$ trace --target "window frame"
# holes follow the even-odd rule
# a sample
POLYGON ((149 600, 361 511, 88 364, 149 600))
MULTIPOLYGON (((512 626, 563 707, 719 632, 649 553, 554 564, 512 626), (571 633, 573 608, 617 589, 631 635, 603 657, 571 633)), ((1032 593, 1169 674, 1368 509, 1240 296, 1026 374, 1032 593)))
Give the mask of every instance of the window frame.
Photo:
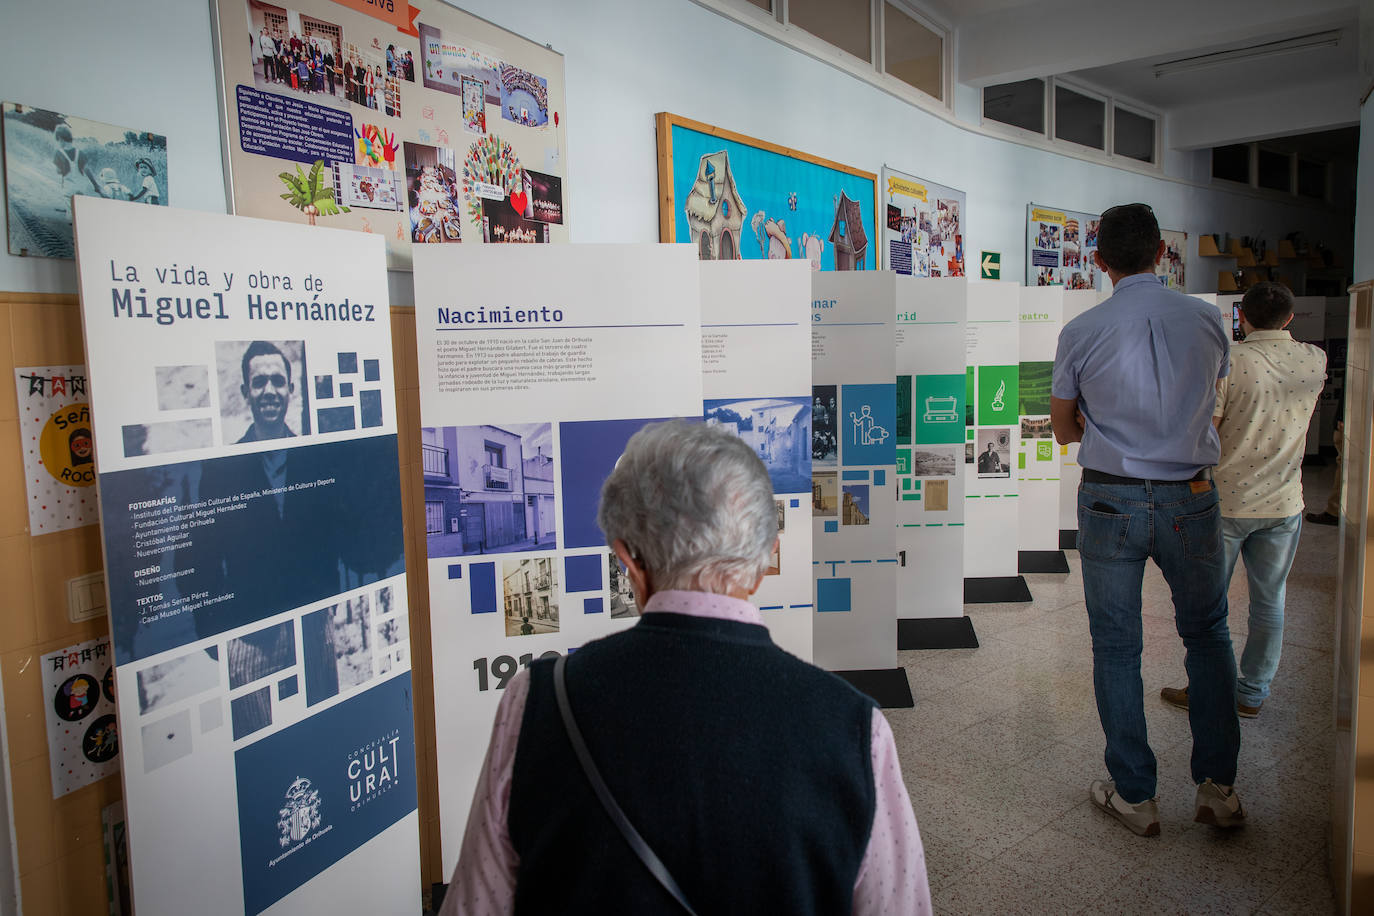
POLYGON ((1114 137, 1112 135, 1114 128, 1114 104, 1111 97, 1096 90, 1086 88, 1075 81, 1052 77, 1054 92, 1050 94, 1049 135, 1051 142, 1077 149, 1090 155, 1113 156, 1114 137), (1057 90, 1062 87, 1066 91, 1100 103, 1103 107, 1102 144, 1101 148, 1058 137, 1058 109, 1057 90))
POLYGON ((987 133, 1044 150, 1155 177, 1163 176, 1163 117, 1161 113, 1137 102, 1075 79, 1056 76, 1033 77, 1044 81, 1044 131, 1038 132, 1003 123, 984 115, 985 94, 991 86, 980 87, 979 127, 987 133), (1056 137, 1057 111, 1055 89, 1059 86, 1083 96, 1101 101, 1105 106, 1103 150, 1056 137), (1147 162, 1115 152, 1115 107, 1123 108, 1131 113, 1155 122, 1153 161, 1147 162))
POLYGON ((788 17, 788 0, 774 0, 772 14, 745 0, 693 0, 696 4, 721 15, 818 60, 836 67, 909 103, 950 118, 954 111, 954 29, 934 12, 911 0, 868 0, 870 11, 870 61, 858 57, 791 22, 788 17), (885 3, 889 3, 941 38, 941 97, 932 96, 909 83, 887 73, 885 67, 884 29, 885 3))

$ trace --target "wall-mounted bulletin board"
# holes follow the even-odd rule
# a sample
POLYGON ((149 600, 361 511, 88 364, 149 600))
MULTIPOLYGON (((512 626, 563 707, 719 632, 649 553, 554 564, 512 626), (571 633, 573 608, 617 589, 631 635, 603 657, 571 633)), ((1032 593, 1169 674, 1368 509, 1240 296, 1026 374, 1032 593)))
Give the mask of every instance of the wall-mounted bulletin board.
POLYGON ((563 55, 436 0, 415 7, 402 0, 287 0, 289 7, 257 0, 213 0, 230 198, 235 214, 353 229, 385 237, 388 268, 410 270, 412 244, 568 241, 564 197, 566 112, 563 55))
POLYGON ((693 243, 701 260, 808 258, 814 270, 878 270, 882 236, 876 223, 878 175, 668 113, 656 115, 660 203, 660 241, 693 243))

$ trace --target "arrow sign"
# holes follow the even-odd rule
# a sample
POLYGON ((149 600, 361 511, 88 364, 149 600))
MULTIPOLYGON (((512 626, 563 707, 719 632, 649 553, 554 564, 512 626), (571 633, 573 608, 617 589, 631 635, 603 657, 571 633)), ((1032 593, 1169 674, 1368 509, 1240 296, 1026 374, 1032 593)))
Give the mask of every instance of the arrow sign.
POLYGON ((980 263, 981 275, 981 279, 995 280, 1000 279, 1001 259, 1001 253, 995 252, 983 251, 980 263))

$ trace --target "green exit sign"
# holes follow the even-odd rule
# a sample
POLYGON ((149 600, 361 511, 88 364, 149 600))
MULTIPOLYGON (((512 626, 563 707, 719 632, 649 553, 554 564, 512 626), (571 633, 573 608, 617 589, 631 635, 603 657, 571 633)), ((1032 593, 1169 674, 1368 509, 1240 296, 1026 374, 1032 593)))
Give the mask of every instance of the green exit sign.
POLYGON ((995 280, 1000 279, 1001 263, 1001 254, 997 252, 982 251, 981 255, 980 266, 980 279, 995 280))

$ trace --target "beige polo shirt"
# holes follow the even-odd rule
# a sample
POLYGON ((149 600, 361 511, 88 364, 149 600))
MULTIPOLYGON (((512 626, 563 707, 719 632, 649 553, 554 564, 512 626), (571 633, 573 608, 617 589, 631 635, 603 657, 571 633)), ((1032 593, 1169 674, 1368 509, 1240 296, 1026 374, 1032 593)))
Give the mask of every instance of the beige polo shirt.
POLYGON ((1287 330, 1256 330, 1231 348, 1231 373, 1219 381, 1214 417, 1220 417, 1221 458, 1214 473, 1223 517, 1285 518, 1304 511, 1301 469, 1309 423, 1326 376, 1326 355, 1319 347, 1295 341, 1287 330))

